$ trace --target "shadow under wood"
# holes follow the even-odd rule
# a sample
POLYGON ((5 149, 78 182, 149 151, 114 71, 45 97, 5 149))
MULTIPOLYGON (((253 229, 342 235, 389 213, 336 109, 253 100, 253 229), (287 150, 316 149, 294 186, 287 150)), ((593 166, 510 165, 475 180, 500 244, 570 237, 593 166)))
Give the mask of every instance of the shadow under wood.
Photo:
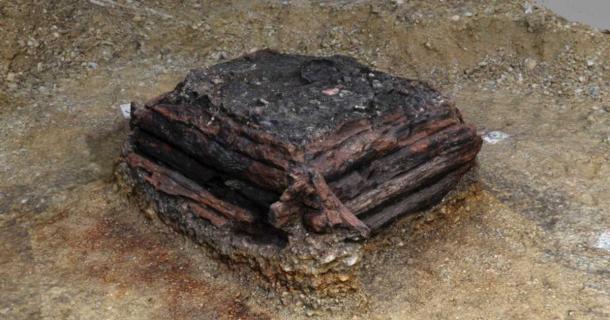
POLYGON ((111 180, 113 176, 113 171, 116 161, 120 155, 122 143, 127 137, 129 127, 127 121, 119 121, 109 128, 100 131, 88 133, 85 137, 85 141, 89 150, 90 157, 89 161, 98 165, 101 169, 100 177, 108 181, 111 180))

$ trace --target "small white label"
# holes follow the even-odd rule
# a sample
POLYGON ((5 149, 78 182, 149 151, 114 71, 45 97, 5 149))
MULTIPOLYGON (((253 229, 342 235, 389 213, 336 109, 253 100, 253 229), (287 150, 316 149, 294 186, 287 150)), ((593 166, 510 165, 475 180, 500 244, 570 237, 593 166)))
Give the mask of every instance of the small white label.
POLYGON ((127 104, 121 104, 120 106, 120 110, 122 114, 125 119, 129 119, 131 115, 131 104, 129 103, 125 103, 127 104))
POLYGON ((500 142, 510 137, 507 133, 500 131, 492 131, 485 133, 483 136, 483 140, 487 143, 491 144, 495 144, 500 142))

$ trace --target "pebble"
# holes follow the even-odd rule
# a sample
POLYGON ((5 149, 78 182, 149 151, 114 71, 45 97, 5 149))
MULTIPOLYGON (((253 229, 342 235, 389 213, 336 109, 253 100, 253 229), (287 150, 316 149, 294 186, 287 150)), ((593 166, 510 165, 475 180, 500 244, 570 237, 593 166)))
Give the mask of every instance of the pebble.
POLYGON ((537 65, 537 61, 533 59, 529 58, 526 58, 525 61, 526 68, 529 70, 531 70, 535 69, 537 65))
POLYGON ((328 96, 333 96, 339 93, 340 89, 338 88, 330 88, 322 90, 322 93, 328 96))
POLYGON ((589 89, 589 95, 594 98, 598 97, 600 92, 600 88, 597 86, 591 86, 589 89))
POLYGON ((372 84, 373 88, 380 89, 378 88, 383 88, 383 84, 378 80, 376 79, 372 81, 372 84))
POLYGON ((228 59, 229 55, 225 52, 223 51, 220 51, 216 52, 211 55, 212 59, 217 60, 219 61, 228 59))
POLYGON ((490 131, 483 135, 483 139, 486 143, 491 144, 495 144, 500 142, 510 137, 507 133, 500 131, 490 131))
POLYGON ((345 282, 349 280, 349 276, 344 274, 340 274, 338 277, 338 278, 341 282, 345 282))
POLYGON ((6 80, 9 82, 11 82, 15 80, 16 74, 11 72, 9 72, 6 77, 6 80))
POLYGON ((322 263, 325 264, 329 263, 335 260, 336 258, 336 256, 335 255, 331 253, 323 257, 321 260, 322 263))
POLYGON ((580 198, 580 199, 585 205, 592 206, 597 205, 597 201, 591 194, 587 193, 584 193, 580 198))
POLYGON ((525 15, 526 14, 532 14, 533 12, 533 4, 528 1, 526 1, 523 5, 525 15))
POLYGON ((459 15, 455 15, 451 17, 451 20, 455 22, 459 21, 460 20, 460 16, 459 15))
POLYGON ((610 230, 607 230, 600 234, 600 235, 595 246, 596 247, 603 250, 610 251, 610 230))
POLYGON ((345 259, 344 262, 346 266, 352 266, 356 264, 358 262, 359 258, 356 254, 345 259))
POLYGON ((31 38, 27 41, 28 48, 29 47, 37 48, 39 46, 39 42, 35 39, 31 38))

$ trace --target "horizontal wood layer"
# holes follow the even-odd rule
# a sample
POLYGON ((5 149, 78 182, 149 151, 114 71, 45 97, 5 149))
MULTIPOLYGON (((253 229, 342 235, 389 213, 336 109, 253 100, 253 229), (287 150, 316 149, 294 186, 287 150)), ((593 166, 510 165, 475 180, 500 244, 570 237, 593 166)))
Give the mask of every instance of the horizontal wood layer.
POLYGON ((350 58, 338 56, 318 58, 265 51, 206 69, 192 71, 175 90, 150 101, 132 112, 131 154, 125 156, 128 165, 147 173, 146 181, 159 192, 189 200, 188 209, 219 227, 234 223, 251 226, 262 223, 266 227, 286 230, 296 223, 316 233, 329 233, 342 229, 358 237, 365 237, 399 216, 421 209, 439 201, 472 165, 481 146, 481 140, 473 127, 464 124, 460 112, 437 92, 424 83, 392 76, 369 68, 350 58))

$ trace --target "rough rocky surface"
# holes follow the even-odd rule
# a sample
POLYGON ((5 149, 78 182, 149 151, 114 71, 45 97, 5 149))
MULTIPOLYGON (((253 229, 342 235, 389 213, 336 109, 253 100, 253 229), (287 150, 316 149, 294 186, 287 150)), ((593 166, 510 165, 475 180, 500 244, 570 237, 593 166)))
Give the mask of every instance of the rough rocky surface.
POLYGON ((482 143, 473 126, 465 124, 458 110, 444 97, 424 83, 392 76, 369 68, 346 56, 320 57, 284 54, 270 50, 261 50, 212 67, 193 70, 175 89, 141 105, 131 104, 131 133, 124 146, 118 176, 127 192, 135 198, 143 211, 156 212, 164 222, 201 244, 206 244, 234 263, 245 263, 261 271, 274 286, 320 292, 345 291, 356 286, 354 274, 362 258, 362 242, 394 220, 438 204, 474 164, 482 143))
POLYGON ((520 318, 533 319, 607 319, 610 312, 610 280, 608 276, 610 217, 609 71, 610 43, 609 35, 562 19, 540 7, 527 14, 523 1, 202 1, 30 1, 4 1, 0 7, 0 254, 0 318, 13 319, 309 319, 433 319, 520 318), (443 205, 422 216, 395 224, 365 244, 366 258, 361 262, 363 294, 359 308, 344 302, 302 305, 288 293, 276 294, 256 287, 250 279, 235 276, 202 249, 153 221, 148 222, 114 190, 113 167, 128 131, 119 106, 132 100, 141 101, 172 89, 194 65, 210 66, 264 46, 287 52, 314 55, 346 54, 387 73, 424 80, 453 98, 469 123, 476 123, 484 138, 473 188, 462 188, 443 205))

